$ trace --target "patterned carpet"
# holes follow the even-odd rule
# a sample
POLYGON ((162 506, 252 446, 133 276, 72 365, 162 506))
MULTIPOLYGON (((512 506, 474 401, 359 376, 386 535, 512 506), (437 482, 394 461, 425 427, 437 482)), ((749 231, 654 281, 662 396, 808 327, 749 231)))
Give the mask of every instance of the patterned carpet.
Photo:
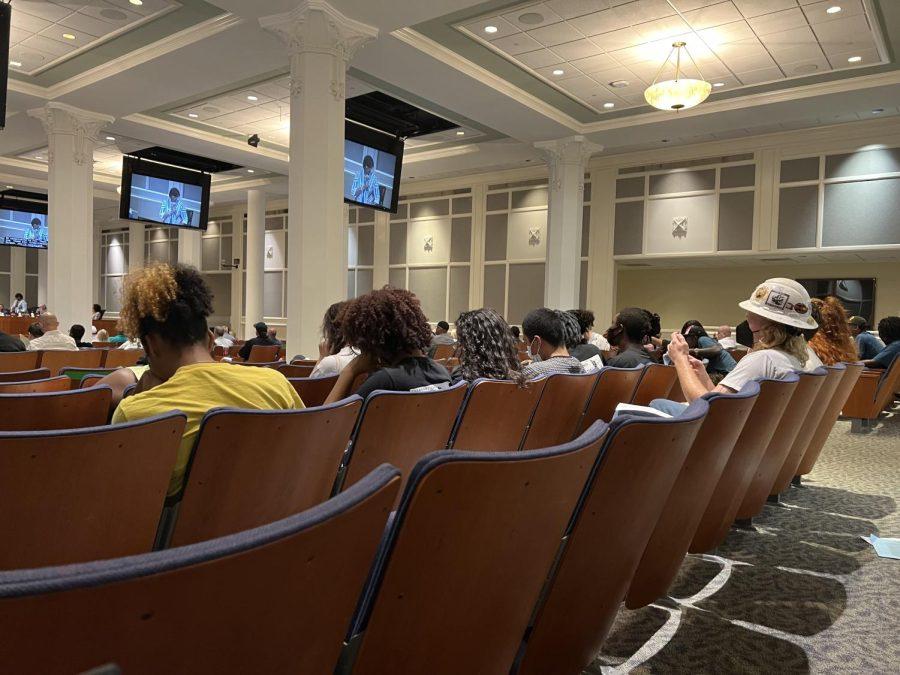
POLYGON ((714 556, 688 556, 669 597, 641 610, 621 610, 600 655, 584 673, 588 675, 679 673, 900 673, 900 561, 880 558, 860 536, 874 533, 884 537, 900 537, 900 408, 896 408, 869 434, 850 434, 850 422, 838 421, 813 471, 802 488, 791 488, 783 497, 785 507, 769 506, 754 522, 757 532, 732 531, 714 556))

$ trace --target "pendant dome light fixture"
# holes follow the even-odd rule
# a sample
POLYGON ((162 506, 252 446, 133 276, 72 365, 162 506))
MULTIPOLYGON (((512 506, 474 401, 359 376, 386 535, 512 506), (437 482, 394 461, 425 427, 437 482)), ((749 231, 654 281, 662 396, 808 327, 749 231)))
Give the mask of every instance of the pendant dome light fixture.
POLYGON ((652 84, 644 92, 645 99, 652 106, 658 109, 668 111, 673 110, 678 111, 696 106, 705 100, 710 94, 712 85, 703 79, 698 67, 688 51, 685 42, 678 41, 673 43, 671 51, 657 73, 652 84), (682 78, 681 73, 681 54, 683 50, 700 75, 700 79, 682 78), (675 76, 673 80, 658 81, 660 75, 675 54, 675 76))

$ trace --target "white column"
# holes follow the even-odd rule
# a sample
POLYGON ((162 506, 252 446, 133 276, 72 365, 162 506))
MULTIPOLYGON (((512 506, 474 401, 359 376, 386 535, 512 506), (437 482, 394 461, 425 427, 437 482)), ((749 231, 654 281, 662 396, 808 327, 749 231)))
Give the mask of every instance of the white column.
POLYGON ((253 325, 263 319, 264 311, 263 291, 264 287, 264 264, 266 193, 260 189, 252 189, 248 191, 247 216, 247 255, 244 264, 246 271, 246 298, 245 321, 243 332, 244 339, 249 339, 255 335, 253 325))
MULTIPOLYGON (((11 307, 15 293, 21 293, 25 296, 26 290, 26 249, 21 247, 10 247, 11 262, 10 291, 10 297, 6 298, 0 298, 0 304, 3 304, 7 308, 11 307)), ((26 301, 32 306, 35 302, 30 298, 26 297, 26 301)))
POLYGON ((545 269, 545 306, 564 310, 578 307, 580 283, 580 258, 585 164, 591 155, 602 150, 602 146, 586 141, 583 136, 574 136, 563 139, 534 143, 549 166, 549 201, 546 264, 545 269))
POLYGON ((52 307, 49 295, 49 250, 40 249, 37 251, 38 257, 38 296, 35 301, 35 305, 45 304, 50 308, 52 307))
POLYGON ((109 116, 86 111, 52 100, 42 108, 29 111, 29 115, 40 119, 48 136, 49 146, 49 178, 48 183, 49 205, 48 220, 52 229, 47 256, 46 294, 41 298, 58 317, 63 328, 75 323, 90 326, 93 285, 93 152, 99 131, 115 119, 109 116))
POLYGON ((472 186, 472 223, 471 232, 469 309, 484 307, 484 255, 486 219, 486 194, 487 186, 484 182, 472 186))
POLYGON ((129 224, 129 256, 128 271, 131 272, 141 269, 145 266, 145 227, 143 223, 132 220, 129 224))
POLYGON ((587 307, 595 313, 595 332, 602 332, 609 326, 616 311, 616 287, 617 275, 614 259, 614 236, 616 169, 604 169, 591 172, 592 200, 590 229, 589 268, 587 307))
POLYGON ((389 244, 390 214, 382 211, 375 211, 373 270, 373 289, 378 289, 383 287, 389 283, 389 244))
POLYGON ((344 120, 346 66, 356 51, 377 36, 377 29, 347 17, 323 0, 305 0, 291 12, 260 18, 260 25, 278 36, 289 49, 291 73, 289 203, 288 283, 290 287, 287 310, 288 353, 316 354, 319 327, 325 310, 332 303, 347 298, 347 232, 343 220, 344 120))
POLYGON ((188 265, 200 270, 202 262, 202 231, 193 229, 181 228, 178 231, 178 254, 177 259, 179 264, 188 265))
POLYGON ((238 267, 233 269, 231 275, 231 295, 230 324, 233 334, 237 336, 242 335, 243 325, 243 272, 245 263, 242 252, 243 222, 245 210, 245 204, 239 204, 232 209, 232 258, 239 260, 238 267))
POLYGON ((93 254, 92 292, 93 302, 97 303, 104 304, 100 297, 101 291, 101 278, 100 276, 102 268, 101 262, 102 250, 102 231, 99 225, 95 224, 93 230, 93 238, 92 242, 93 254))

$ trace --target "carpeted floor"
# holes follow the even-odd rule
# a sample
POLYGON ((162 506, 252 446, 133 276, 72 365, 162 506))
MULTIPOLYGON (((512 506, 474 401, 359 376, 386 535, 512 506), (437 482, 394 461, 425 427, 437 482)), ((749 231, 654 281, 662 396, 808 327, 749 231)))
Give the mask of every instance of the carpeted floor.
POLYGON ((591 675, 629 673, 840 673, 895 674, 900 672, 900 561, 878 557, 861 535, 900 537, 900 408, 894 408, 869 435, 850 434, 850 422, 838 421, 813 472, 801 488, 792 488, 784 496, 785 507, 769 506, 754 522, 757 532, 732 531, 714 556, 688 556, 669 597, 641 610, 622 610, 599 656, 585 673, 591 675))

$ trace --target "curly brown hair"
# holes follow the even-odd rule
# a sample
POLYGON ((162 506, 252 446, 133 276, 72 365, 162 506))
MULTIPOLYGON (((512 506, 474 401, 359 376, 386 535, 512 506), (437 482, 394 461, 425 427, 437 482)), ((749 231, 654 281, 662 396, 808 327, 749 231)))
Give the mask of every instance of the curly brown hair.
POLYGON ((506 321, 493 309, 483 308, 461 313, 456 322, 456 329, 459 345, 458 354, 460 362, 458 372, 462 379, 470 381, 480 378, 503 380, 512 380, 521 386, 525 381, 518 356, 518 349, 516 341, 506 321))
POLYGON ((392 364, 402 355, 427 350, 431 342, 432 334, 418 299, 412 292, 387 286, 350 301, 340 314, 341 331, 346 342, 364 353, 374 355, 382 366, 392 364))
POLYGON ((808 344, 826 366, 842 362, 854 362, 858 360, 858 354, 855 341, 850 334, 846 309, 838 298, 831 296, 822 299, 814 298, 811 302, 818 311, 818 319, 819 327, 818 331, 808 344))

